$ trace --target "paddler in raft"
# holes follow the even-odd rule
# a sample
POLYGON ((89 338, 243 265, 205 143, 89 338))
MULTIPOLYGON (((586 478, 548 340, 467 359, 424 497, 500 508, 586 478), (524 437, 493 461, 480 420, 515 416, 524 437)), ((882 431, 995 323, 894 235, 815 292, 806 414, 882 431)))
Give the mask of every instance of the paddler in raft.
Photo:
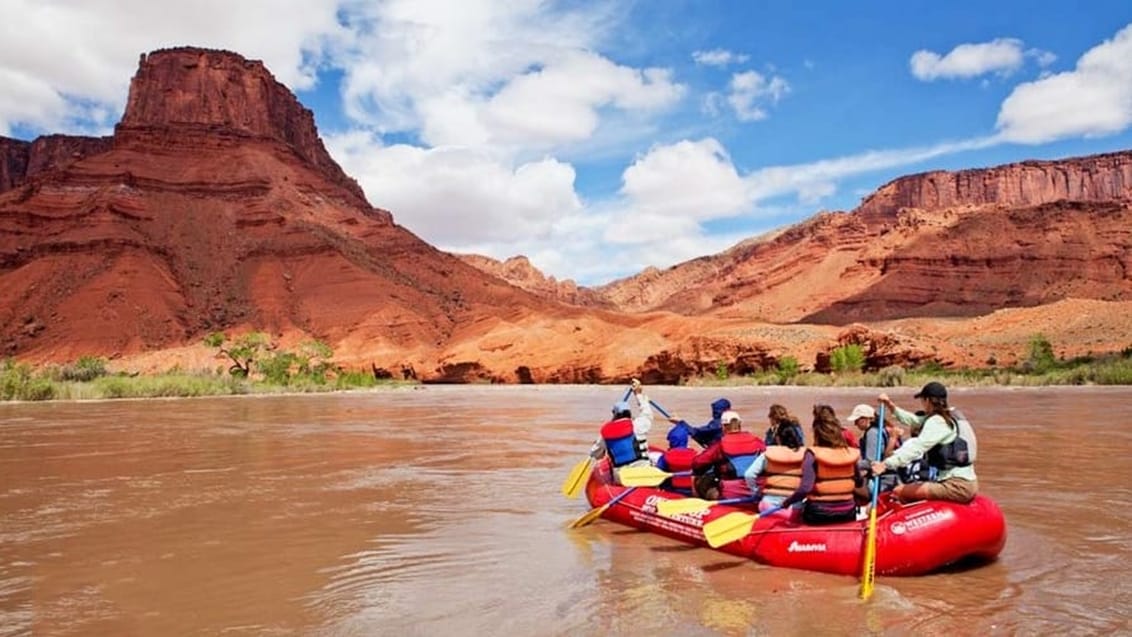
POLYGON ((596 460, 608 454, 614 471, 614 479, 620 484, 619 469, 628 466, 650 466, 651 462, 648 451, 647 436, 652 427, 653 415, 651 404, 638 378, 631 381, 631 393, 638 405, 638 415, 634 417, 628 400, 620 401, 612 406, 612 419, 601 426, 600 433, 601 439, 593 445, 590 455, 596 460))
POLYGON ((691 461, 696 493, 702 498, 711 500, 741 498, 747 498, 753 503, 757 496, 749 487, 743 476, 749 468, 766 449, 763 440, 742 429, 742 420, 738 413, 728 410, 719 415, 724 433, 719 441, 706 448, 691 461))

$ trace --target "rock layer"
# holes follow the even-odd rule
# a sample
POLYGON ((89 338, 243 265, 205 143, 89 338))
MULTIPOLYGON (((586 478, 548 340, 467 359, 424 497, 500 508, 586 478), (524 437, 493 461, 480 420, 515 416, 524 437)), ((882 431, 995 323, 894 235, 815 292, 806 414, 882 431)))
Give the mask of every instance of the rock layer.
POLYGON ((622 382, 633 376, 668 383, 716 373, 744 374, 773 369, 787 356, 819 369, 832 349, 851 342, 866 348, 869 368, 923 363, 980 364, 991 353, 1002 361, 1037 328, 1076 339, 1061 355, 1121 346, 1118 335, 1131 333, 1128 153, 970 172, 917 175, 886 185, 854 213, 824 213, 772 235, 750 239, 726 252, 589 290, 543 276, 523 257, 502 262, 440 252, 394 222, 391 213, 372 206, 324 149, 310 113, 260 63, 223 51, 179 47, 142 56, 122 120, 111 138, 48 136, 29 142, 0 138, 0 353, 36 362, 69 361, 83 355, 111 356, 121 369, 214 369, 219 363, 200 340, 211 331, 266 331, 279 344, 315 338, 332 345, 338 365, 435 382, 622 382), (1042 304, 1063 319, 1086 307, 1088 320, 1051 320, 1019 310, 1001 311, 966 322, 932 323, 932 317, 1042 304), (852 328, 796 322, 804 318, 825 323, 870 322, 852 328), (876 318, 925 317, 878 325, 876 318), (998 333, 995 321, 1020 327, 998 333))

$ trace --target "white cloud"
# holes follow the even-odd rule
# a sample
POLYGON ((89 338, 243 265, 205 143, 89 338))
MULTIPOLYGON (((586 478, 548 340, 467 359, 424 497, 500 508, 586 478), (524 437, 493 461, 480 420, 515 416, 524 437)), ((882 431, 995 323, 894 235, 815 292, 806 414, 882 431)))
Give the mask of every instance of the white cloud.
POLYGON ((1078 61, 1075 70, 1049 75, 1035 81, 1019 84, 1004 101, 997 116, 997 126, 1004 141, 1035 144, 1076 136, 1095 137, 1119 132, 1132 125, 1132 25, 1128 25, 1108 40, 1086 52, 1078 61))
POLYGON ((589 138, 598 126, 601 107, 609 107, 645 113, 665 108, 677 102, 683 94, 683 88, 671 81, 669 72, 661 69, 647 69, 640 71, 615 64, 603 57, 588 52, 570 52, 554 65, 512 79, 487 102, 485 121, 491 130, 493 139, 500 145, 529 147, 550 146, 580 141, 589 138))
POLYGON ((532 237, 546 238, 557 220, 582 213, 582 205, 574 190, 575 171, 571 165, 549 158, 514 166, 480 151, 454 147, 427 149, 406 145, 384 146, 368 133, 355 132, 326 138, 328 149, 345 170, 359 181, 370 200, 391 211, 396 220, 432 244, 447 250, 469 251, 469 246, 492 242, 505 243, 532 237))
POLYGON ((486 0, 467 0, 459 3, 411 0, 395 0, 365 6, 348 19, 358 34, 342 61, 346 72, 343 90, 348 115, 382 132, 420 131, 422 141, 431 146, 460 145, 486 145, 515 152, 548 149, 585 140, 594 134, 607 108, 627 112, 643 119, 677 103, 685 92, 665 68, 627 68, 595 52, 611 25, 611 5, 595 3, 565 10, 537 0, 503 3, 486 0))
POLYGON ((744 179, 748 197, 755 201, 791 194, 806 198, 829 188, 829 184, 848 177, 907 166, 938 157, 992 146, 998 142, 997 137, 987 137, 953 142, 946 142, 926 147, 873 151, 797 165, 764 167, 747 174, 744 179))
POLYGON ((668 217, 684 219, 710 219, 732 216, 741 212, 748 204, 742 182, 725 149, 717 140, 709 138, 696 142, 686 140, 670 145, 655 147, 638 159, 623 172, 621 193, 629 199, 628 208, 660 217, 668 217))
POLYGON ((1054 63, 1057 59, 1057 56, 1051 52, 1034 48, 1026 50, 1025 55, 1035 60, 1039 66, 1043 69, 1054 63))
POLYGON ((1014 72, 1022 66, 1024 60, 1023 43, 1019 40, 1011 38, 1000 38, 984 43, 958 45, 945 55, 926 50, 916 51, 911 57, 909 62, 912 73, 918 80, 929 81, 942 78, 969 78, 993 72, 1006 76, 1014 72))
POLYGON ((734 74, 730 82, 727 101, 740 121, 755 121, 767 118, 767 114, 763 107, 766 103, 775 104, 790 90, 789 84, 781 76, 775 76, 769 79, 756 71, 747 71, 740 73, 734 74))
POLYGON ((146 0, 85 0, 81 3, 58 0, 0 0, 0 52, 0 77, 4 78, 4 97, 0 99, 0 133, 8 132, 14 123, 24 123, 54 132, 84 130, 93 124, 84 120, 93 114, 108 121, 93 123, 107 126, 119 117, 125 102, 129 80, 136 68, 139 54, 163 47, 190 45, 229 49, 263 61, 281 81, 295 89, 313 86, 316 67, 332 44, 346 37, 335 15, 341 0, 248 0, 234 3, 223 0, 201 0, 191 3, 163 3, 146 0))
POLYGON ((741 64, 745 62, 749 59, 749 55, 735 53, 731 51, 719 48, 709 50, 698 50, 693 52, 692 57, 696 64, 707 66, 727 66, 733 64, 741 64))

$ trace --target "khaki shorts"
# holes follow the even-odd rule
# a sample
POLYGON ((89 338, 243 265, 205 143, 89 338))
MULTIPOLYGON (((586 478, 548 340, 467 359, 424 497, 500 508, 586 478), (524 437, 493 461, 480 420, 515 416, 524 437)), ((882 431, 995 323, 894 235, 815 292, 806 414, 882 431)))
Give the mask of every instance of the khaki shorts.
POLYGON ((970 481, 959 478, 952 478, 939 482, 919 482, 896 487, 895 492, 898 498, 904 501, 925 500, 941 500, 968 503, 973 500, 978 490, 977 481, 970 481))

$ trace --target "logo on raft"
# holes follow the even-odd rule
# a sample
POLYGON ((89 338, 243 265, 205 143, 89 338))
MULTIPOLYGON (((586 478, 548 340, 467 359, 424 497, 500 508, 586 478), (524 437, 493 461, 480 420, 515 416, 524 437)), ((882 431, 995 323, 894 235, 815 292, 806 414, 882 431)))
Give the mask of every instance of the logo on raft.
MULTIPOLYGON (((686 521, 698 525, 702 525, 702 518, 710 511, 706 509, 670 516, 666 516, 670 519, 686 521)), ((658 503, 668 500, 669 498, 654 495, 650 495, 646 499, 644 503, 643 509, 649 512, 658 514, 658 503)))
POLYGON ((891 526, 891 530, 894 535, 902 535, 908 532, 937 524, 951 518, 946 512, 933 509, 917 517, 908 520, 904 522, 894 522, 891 526))
POLYGON ((801 543, 795 540, 789 545, 787 552, 827 552, 827 545, 823 543, 801 543))

